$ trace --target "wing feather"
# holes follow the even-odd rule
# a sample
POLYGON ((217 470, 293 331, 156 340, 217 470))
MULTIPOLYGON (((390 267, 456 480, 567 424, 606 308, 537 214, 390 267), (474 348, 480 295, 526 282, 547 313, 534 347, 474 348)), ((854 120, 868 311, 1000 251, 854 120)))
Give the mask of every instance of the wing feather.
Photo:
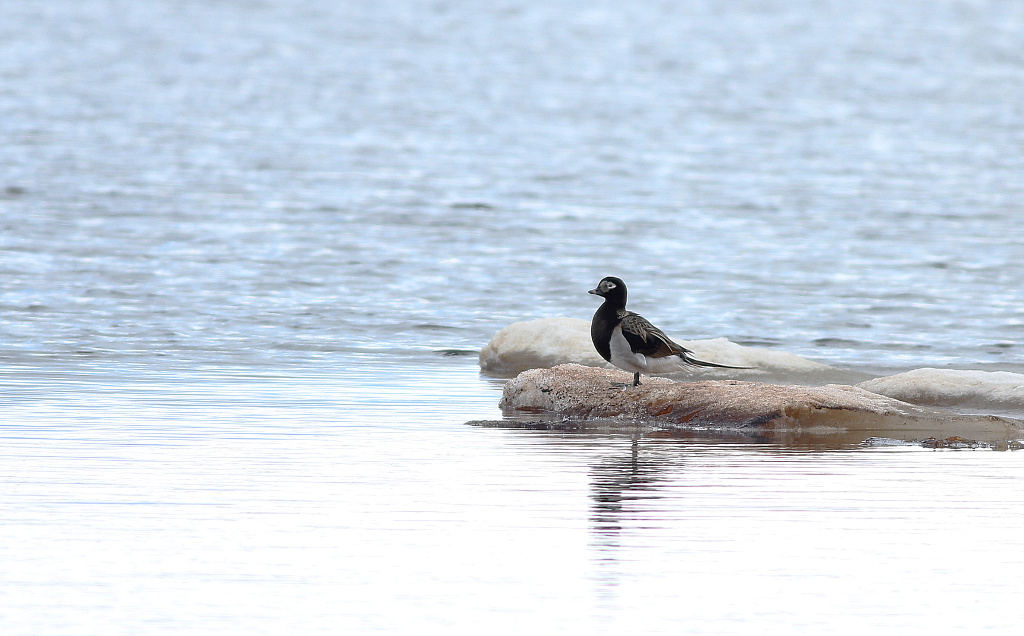
POLYGON ((634 351, 653 358, 658 358, 689 353, 687 349, 672 341, 666 334, 640 315, 629 311, 621 310, 620 314, 622 333, 634 351))
POLYGON ((730 369, 749 369, 753 367, 732 366, 708 362, 691 357, 692 351, 674 342, 663 332, 643 317, 635 313, 624 310, 619 310, 618 315, 623 335, 633 350, 650 358, 662 358, 675 355, 680 357, 683 363, 694 366, 723 368, 730 369))

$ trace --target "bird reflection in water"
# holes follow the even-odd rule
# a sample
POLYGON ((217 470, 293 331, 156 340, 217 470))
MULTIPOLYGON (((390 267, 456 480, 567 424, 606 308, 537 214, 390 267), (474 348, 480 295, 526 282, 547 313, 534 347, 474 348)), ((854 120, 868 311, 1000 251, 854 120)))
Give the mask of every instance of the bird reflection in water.
POLYGON ((606 456, 589 467, 591 508, 589 517, 590 539, 595 579, 599 584, 598 595, 609 605, 613 599, 613 589, 621 579, 619 562, 624 530, 628 525, 628 532, 649 529, 656 520, 646 514, 643 502, 663 497, 660 486, 668 480, 667 471, 671 463, 665 455, 645 453, 639 437, 634 437, 627 452, 619 452, 606 456))

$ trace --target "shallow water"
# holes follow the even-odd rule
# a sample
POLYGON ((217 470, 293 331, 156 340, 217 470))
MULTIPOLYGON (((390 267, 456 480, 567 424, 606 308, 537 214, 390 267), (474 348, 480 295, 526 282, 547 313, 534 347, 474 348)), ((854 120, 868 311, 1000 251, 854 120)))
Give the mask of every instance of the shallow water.
POLYGON ((1024 372, 1020 217, 1024 166, 1024 10, 1006 2, 556 2, 446 3, 400 0, 379 3, 0 0, 0 506, 0 626, 5 634, 155 632, 499 631, 776 633, 1009 629, 1021 580, 1020 453, 818 443, 783 446, 721 436, 554 432, 466 426, 472 420, 497 420, 501 381, 478 376, 475 354, 497 330, 515 321, 554 316, 589 318, 597 302, 585 292, 608 273, 629 282, 632 306, 679 339, 718 338, 800 354, 864 377, 931 367, 1024 372))

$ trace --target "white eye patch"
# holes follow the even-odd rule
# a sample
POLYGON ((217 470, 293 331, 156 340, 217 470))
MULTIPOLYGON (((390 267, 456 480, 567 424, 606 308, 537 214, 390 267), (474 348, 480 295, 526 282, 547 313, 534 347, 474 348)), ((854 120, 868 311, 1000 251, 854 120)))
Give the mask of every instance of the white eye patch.
POLYGON ((616 287, 616 284, 610 281, 603 281, 600 287, 602 291, 606 292, 616 287))

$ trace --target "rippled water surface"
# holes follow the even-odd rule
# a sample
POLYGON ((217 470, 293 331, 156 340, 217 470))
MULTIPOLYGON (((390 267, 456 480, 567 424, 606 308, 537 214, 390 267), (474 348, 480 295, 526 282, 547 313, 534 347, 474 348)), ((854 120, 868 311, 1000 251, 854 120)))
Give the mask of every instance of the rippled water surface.
POLYGON ((867 376, 931 367, 1021 372, 1024 191, 1024 8, 1002 1, 810 2, 428 2, 0 0, 0 561, 0 629, 5 633, 450 631, 603 633, 817 633, 1011 630, 1021 578, 1020 452, 944 451, 815 441, 784 446, 708 435, 528 430, 466 424, 499 419, 500 380, 479 376, 475 355, 495 331, 514 321, 553 316, 588 318, 596 306, 585 290, 610 273, 630 283, 631 305, 680 338, 720 338, 794 353, 867 376))
POLYGON ((13 358, 81 354, 261 361, 360 349, 476 348, 511 320, 556 315, 587 317, 593 306, 583 292, 611 272, 629 281, 638 308, 681 337, 721 336, 776 346, 842 365, 877 367, 1019 364, 1022 247, 1018 230, 1023 190, 1024 16, 1019 5, 1001 2, 719 3, 506 2, 483 9, 473 3, 389 2, 62 2, 4 3, 0 50, 3 206, 3 356, 13 358))

